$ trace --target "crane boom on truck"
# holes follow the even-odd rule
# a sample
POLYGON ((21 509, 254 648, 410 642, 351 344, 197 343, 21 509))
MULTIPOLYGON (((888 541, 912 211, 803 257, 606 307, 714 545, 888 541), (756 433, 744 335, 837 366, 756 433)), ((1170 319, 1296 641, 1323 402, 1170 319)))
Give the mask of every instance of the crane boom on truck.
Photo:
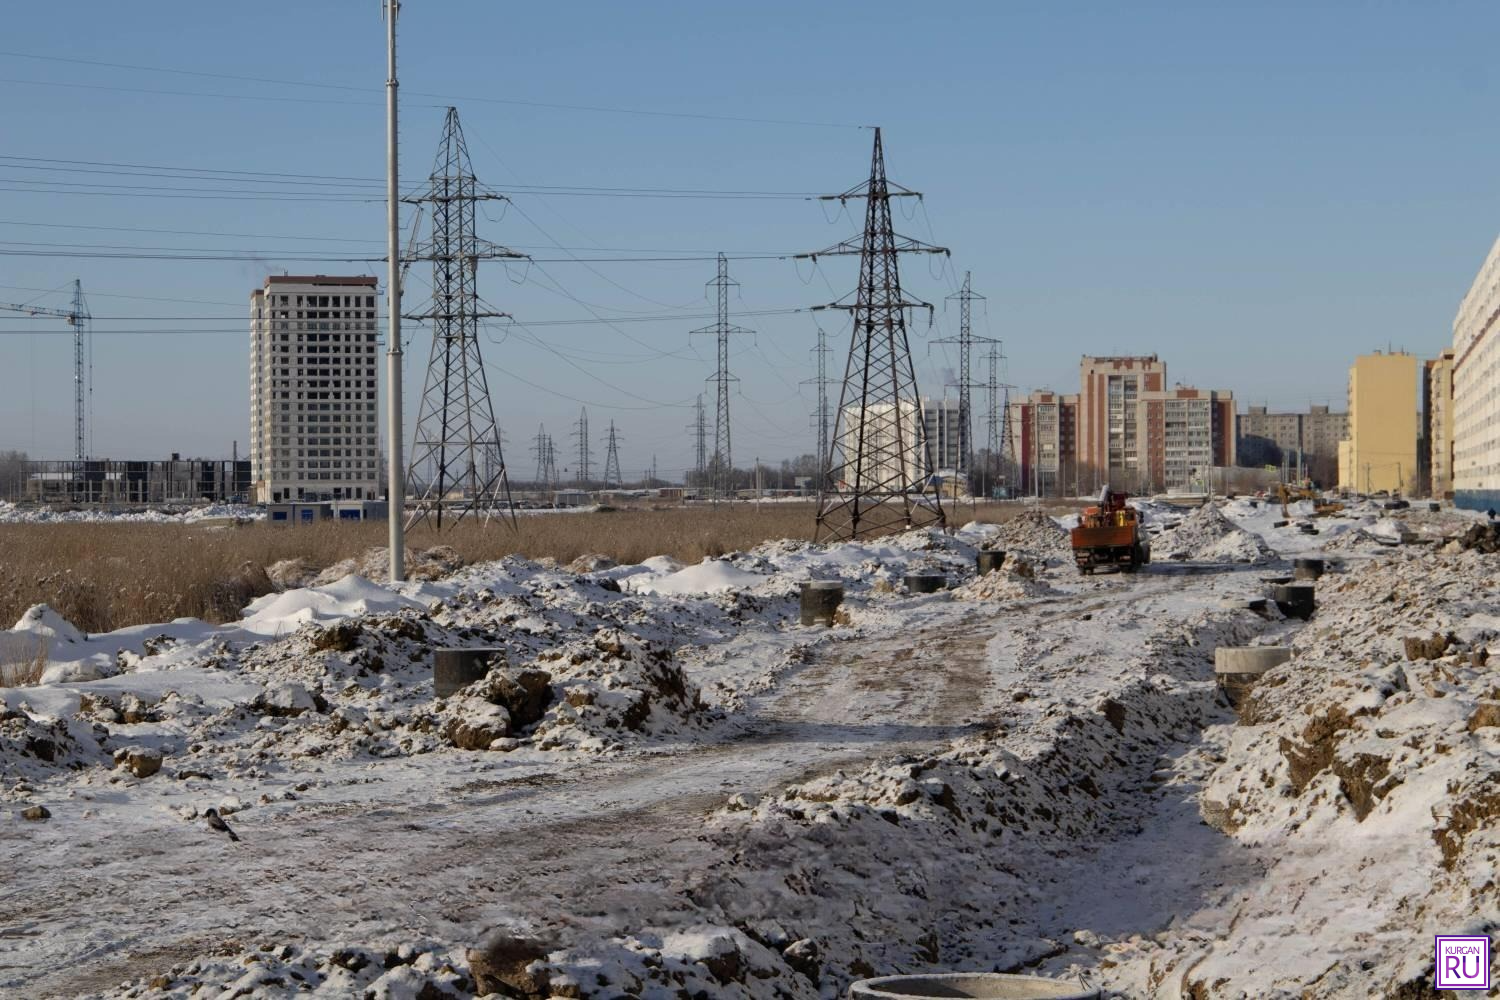
POLYGON ((1127 504, 1128 493, 1110 491, 1107 484, 1102 491, 1097 505, 1085 509, 1080 517, 1080 525, 1071 530, 1070 539, 1076 563, 1081 573, 1091 574, 1100 566, 1112 566, 1123 572, 1135 572, 1150 560, 1150 543, 1141 524, 1138 512, 1127 504))

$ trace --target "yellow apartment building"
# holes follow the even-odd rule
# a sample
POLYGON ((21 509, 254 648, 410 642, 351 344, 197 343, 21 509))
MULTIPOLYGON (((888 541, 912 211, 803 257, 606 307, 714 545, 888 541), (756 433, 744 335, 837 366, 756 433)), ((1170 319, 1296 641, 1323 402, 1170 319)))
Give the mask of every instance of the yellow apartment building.
POLYGON ((1367 494, 1384 490, 1407 493, 1415 488, 1417 475, 1418 403, 1418 358, 1406 352, 1376 353, 1358 356, 1348 376, 1349 437, 1339 446, 1340 486, 1367 494))

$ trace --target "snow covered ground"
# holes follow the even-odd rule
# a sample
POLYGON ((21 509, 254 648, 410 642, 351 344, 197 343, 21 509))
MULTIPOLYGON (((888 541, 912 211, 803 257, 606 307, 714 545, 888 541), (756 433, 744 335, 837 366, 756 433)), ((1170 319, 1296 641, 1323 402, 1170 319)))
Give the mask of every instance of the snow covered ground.
POLYGON ((104 507, 84 506, 73 508, 54 508, 46 506, 20 505, 0 500, 0 523, 68 523, 91 522, 152 523, 196 523, 201 521, 227 518, 256 520, 266 518, 265 508, 250 505, 221 503, 166 506, 161 508, 112 510, 104 507))
POLYGON ((1062 531, 1042 513, 1010 523, 830 547, 784 540, 686 568, 662 557, 626 567, 586 558, 568 570, 512 558, 393 588, 353 575, 264 597, 224 627, 187 619, 87 637, 43 607, 0 634, 0 661, 46 655, 42 685, 0 690, 0 862, 7 905, 0 919, 0 996, 508 996, 834 998, 859 975, 934 969, 1027 969, 1089 980, 1121 996, 1428 996, 1432 933, 1494 933, 1499 690, 1483 650, 1500 632, 1500 579, 1493 556, 1429 543, 1474 524, 1462 514, 1358 509, 1303 532, 1272 508, 1236 500, 1216 510, 1147 509, 1157 563, 1140 576, 1077 576, 1062 531), (1290 643, 1294 659, 1266 676, 1236 717, 1212 683, 1215 646, 1290 643), (1326 555, 1337 571, 1318 583, 1319 613, 1306 626, 1262 605, 1263 579, 1304 555, 1326 555), (434 699, 431 650, 446 645, 497 649, 489 676, 449 698, 434 699), (834 628, 797 625, 797 588, 806 579, 842 579, 847 597, 834 628), (953 589, 910 596, 902 580, 911 572, 944 572, 953 589), (1011 553, 1001 574, 972 578, 978 546, 1011 553), (208 828, 208 808, 224 816, 239 841, 208 828))

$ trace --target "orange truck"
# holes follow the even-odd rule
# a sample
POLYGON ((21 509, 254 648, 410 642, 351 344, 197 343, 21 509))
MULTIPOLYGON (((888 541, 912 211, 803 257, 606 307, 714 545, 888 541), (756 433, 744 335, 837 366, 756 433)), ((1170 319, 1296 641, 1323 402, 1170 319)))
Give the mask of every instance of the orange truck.
POLYGON ((1098 505, 1086 508, 1080 517, 1080 525, 1071 530, 1071 543, 1076 563, 1081 573, 1091 574, 1100 567, 1115 567, 1124 572, 1135 572, 1151 558, 1149 540, 1140 522, 1138 512, 1127 505, 1128 494, 1109 491, 1107 486, 1101 494, 1098 505))

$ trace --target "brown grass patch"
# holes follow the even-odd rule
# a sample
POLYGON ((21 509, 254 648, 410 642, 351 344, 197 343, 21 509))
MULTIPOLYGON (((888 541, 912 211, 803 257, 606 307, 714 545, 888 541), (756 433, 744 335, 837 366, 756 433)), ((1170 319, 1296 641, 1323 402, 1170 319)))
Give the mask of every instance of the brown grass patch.
POLYGON ((0 688, 32 686, 40 683, 48 660, 48 647, 44 637, 28 634, 13 636, 0 636, 0 688))
MULTIPOLYGON (((278 561, 297 558, 318 569, 386 545, 385 522, 323 522, 310 525, 249 524, 241 527, 126 523, 0 524, 0 628, 14 622, 33 604, 47 603, 80 629, 94 633, 192 615, 216 623, 235 619, 246 602, 275 589, 264 569, 278 561)), ((600 553, 620 563, 634 563, 655 555, 666 555, 687 563, 746 549, 771 539, 811 537, 813 505, 778 503, 718 509, 703 507, 523 516, 517 532, 502 524, 467 521, 438 535, 427 527, 407 534, 407 549, 417 552, 440 544, 453 548, 468 564, 514 554, 532 558, 550 557, 565 565, 583 554, 600 553)), ((1024 508, 1013 504, 992 504, 975 511, 965 504, 952 514, 953 523, 1006 521, 1024 508)))

